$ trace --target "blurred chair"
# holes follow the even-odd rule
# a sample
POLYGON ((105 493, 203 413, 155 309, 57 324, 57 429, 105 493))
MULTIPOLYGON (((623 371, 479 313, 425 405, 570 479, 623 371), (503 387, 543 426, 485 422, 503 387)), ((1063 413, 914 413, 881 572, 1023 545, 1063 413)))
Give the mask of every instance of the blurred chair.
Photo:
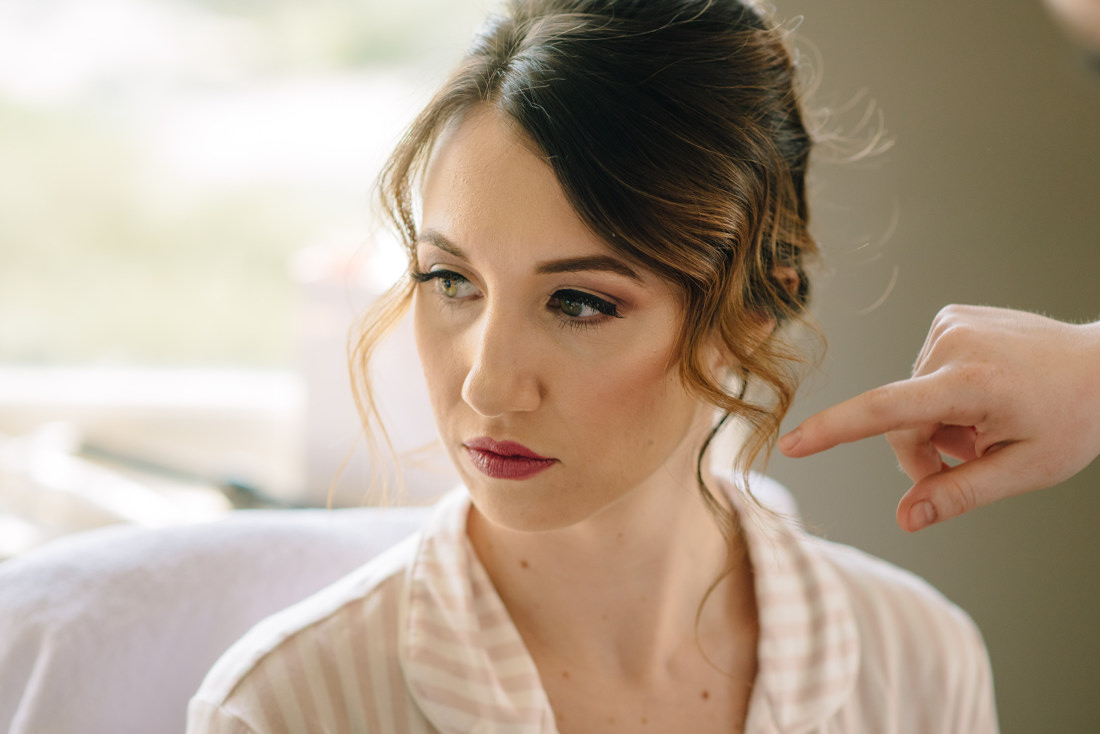
POLYGON ((187 702, 216 658, 258 620, 315 592, 417 530, 428 508, 360 508, 336 510, 240 511, 216 522, 156 529, 117 526, 63 538, 25 556, 0 564, 0 730, 15 734, 116 734, 184 731, 187 702))

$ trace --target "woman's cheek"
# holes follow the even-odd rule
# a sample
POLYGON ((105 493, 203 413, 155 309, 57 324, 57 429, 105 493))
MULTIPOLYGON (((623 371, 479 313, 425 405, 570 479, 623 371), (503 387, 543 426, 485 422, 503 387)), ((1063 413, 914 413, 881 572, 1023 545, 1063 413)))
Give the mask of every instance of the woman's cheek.
POLYGON ((603 415, 605 420, 623 424, 637 435, 647 432, 650 427, 648 423, 658 418, 667 393, 664 388, 665 378, 664 360, 643 354, 639 355, 624 355, 607 366, 607 371, 596 379, 587 380, 588 384, 598 388, 586 401, 594 415, 603 415))
POLYGON ((445 396, 450 390, 450 386, 453 381, 453 369, 454 359, 447 359, 448 355, 454 356, 454 348, 451 342, 453 336, 441 321, 438 309, 433 309, 421 291, 417 295, 417 299, 414 305, 414 331, 416 343, 430 398, 437 424, 442 424, 443 414, 441 408, 446 403, 445 396))

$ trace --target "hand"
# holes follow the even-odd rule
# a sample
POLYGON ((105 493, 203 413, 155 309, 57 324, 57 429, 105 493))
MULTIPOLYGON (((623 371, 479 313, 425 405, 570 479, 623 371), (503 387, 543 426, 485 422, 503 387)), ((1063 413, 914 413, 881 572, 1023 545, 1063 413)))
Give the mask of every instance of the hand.
POLYGON ((1052 486, 1083 470, 1100 452, 1100 322, 1076 326, 1029 313, 1005 309, 954 305, 942 309, 933 323, 910 378, 873 389, 812 416, 778 442, 781 452, 792 457, 804 457, 841 444, 884 433, 905 472, 915 484, 902 498, 897 511, 898 525, 911 532, 1009 496, 1052 486), (944 462, 945 455, 962 461, 953 467, 944 462))

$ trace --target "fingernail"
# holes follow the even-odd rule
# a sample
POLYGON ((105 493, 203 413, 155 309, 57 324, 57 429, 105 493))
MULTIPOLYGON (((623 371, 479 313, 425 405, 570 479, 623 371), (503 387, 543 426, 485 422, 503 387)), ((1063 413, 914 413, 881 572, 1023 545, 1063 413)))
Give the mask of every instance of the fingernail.
POLYGON ((928 501, 921 501, 912 507, 909 512, 909 523, 911 531, 920 530, 934 523, 937 518, 936 508, 928 501))
POLYGON ((793 449, 799 442, 801 438, 801 432, 800 428, 797 428, 781 438, 778 443, 779 449, 784 452, 787 452, 793 449))

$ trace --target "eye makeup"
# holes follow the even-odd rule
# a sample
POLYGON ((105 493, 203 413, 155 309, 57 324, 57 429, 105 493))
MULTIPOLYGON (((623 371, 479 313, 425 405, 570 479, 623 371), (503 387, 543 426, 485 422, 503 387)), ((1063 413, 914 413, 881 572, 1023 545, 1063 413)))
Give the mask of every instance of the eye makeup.
POLYGON ((437 292, 442 296, 448 299, 455 299, 462 298, 460 291, 463 284, 470 284, 469 280, 456 272, 444 269, 437 269, 425 271, 416 270, 411 273, 411 277, 420 284, 435 281, 437 285, 437 292))
MULTIPOLYGON (((584 291, 566 288, 554 291, 547 301, 546 306, 564 326, 585 327, 595 326, 610 318, 623 319, 615 303, 584 291)), ((417 269, 409 274, 418 283, 435 282, 437 294, 445 300, 463 300, 475 294, 462 295, 463 285, 471 285, 467 278, 453 271, 444 269, 431 269, 424 271, 417 269)))
POLYGON ((551 308, 555 308, 565 315, 572 318, 590 318, 599 314, 616 318, 622 318, 615 304, 585 292, 571 289, 562 289, 553 293, 548 304, 551 308), (596 313, 584 314, 585 310, 589 310, 596 313))

